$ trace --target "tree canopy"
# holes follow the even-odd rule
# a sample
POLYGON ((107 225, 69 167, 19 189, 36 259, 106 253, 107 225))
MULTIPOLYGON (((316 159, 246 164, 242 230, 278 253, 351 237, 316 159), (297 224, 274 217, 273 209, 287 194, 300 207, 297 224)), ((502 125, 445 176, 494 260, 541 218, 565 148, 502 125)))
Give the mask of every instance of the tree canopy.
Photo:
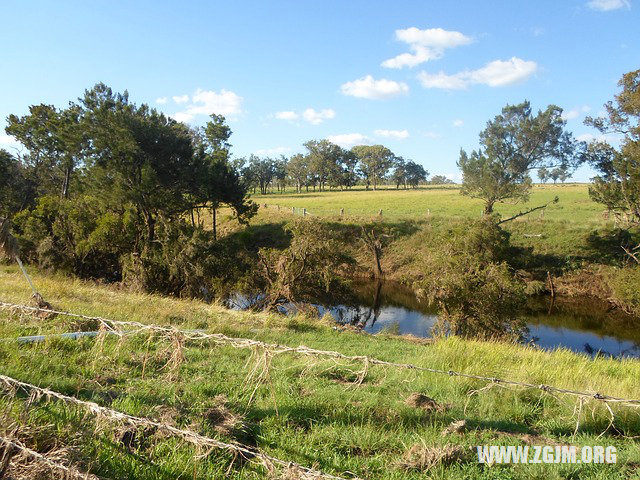
POLYGON ((554 105, 549 105, 547 109, 534 115, 529 102, 525 100, 522 104, 505 106, 500 114, 487 123, 486 127, 480 134, 480 148, 468 154, 461 149, 458 165, 462 172, 463 180, 462 194, 481 199, 485 202, 484 210, 486 214, 492 214, 495 203, 509 201, 526 201, 532 184, 530 173, 533 169, 562 167, 566 169, 578 162, 575 155, 576 144, 570 132, 565 130, 566 121, 562 119, 562 109, 554 105))
POLYGON ((598 118, 586 117, 585 123, 594 127, 606 134, 614 133, 623 136, 618 150, 606 142, 596 141, 590 144, 587 151, 587 159, 599 173, 593 180, 594 184, 590 188, 590 195, 596 201, 605 205, 611 211, 624 217, 633 224, 640 224, 640 69, 623 75, 618 84, 621 90, 613 100, 605 104, 606 115, 598 118))

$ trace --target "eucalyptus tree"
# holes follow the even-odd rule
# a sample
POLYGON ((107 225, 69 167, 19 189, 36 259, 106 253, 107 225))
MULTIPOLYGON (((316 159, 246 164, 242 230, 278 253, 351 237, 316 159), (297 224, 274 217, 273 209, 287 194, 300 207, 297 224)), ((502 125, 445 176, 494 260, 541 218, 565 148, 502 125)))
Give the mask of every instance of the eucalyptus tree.
POLYGON ((406 162, 404 167, 405 171, 405 177, 406 183, 413 188, 417 188, 421 182, 426 182, 428 177, 429 173, 423 166, 413 161, 410 160, 406 162))
POLYGON ((337 186, 342 183, 342 170, 341 165, 343 154, 343 149, 337 145, 325 139, 321 140, 311 140, 305 143, 304 146, 308 152, 310 172, 314 181, 314 187, 316 183, 320 191, 325 190, 327 184, 337 186))
POLYGON ((294 184, 297 194, 301 192, 303 187, 306 187, 308 191, 310 172, 309 157, 301 154, 296 154, 290 158, 286 168, 287 168, 287 174, 294 184))
POLYGON ((61 198, 69 198, 71 189, 72 175, 81 161, 85 145, 83 130, 79 124, 80 114, 80 108, 72 103, 68 108, 60 110, 51 105, 40 104, 29 106, 29 114, 21 117, 10 115, 7 119, 6 133, 16 138, 26 149, 28 154, 24 156, 24 162, 28 170, 29 175, 39 194, 57 193, 61 198))
POLYGON ((567 168, 578 163, 579 157, 575 154, 577 145, 570 132, 565 130, 566 121, 562 119, 562 109, 553 104, 533 115, 529 101, 520 104, 505 106, 500 114, 490 121, 480 135, 481 148, 468 154, 461 149, 458 165, 462 172, 463 182, 461 193, 484 201, 484 214, 492 214, 495 203, 509 201, 516 202, 527 201, 532 184, 529 171, 543 167, 548 169, 558 167, 567 168))
POLYGON ((388 148, 381 145, 362 145, 354 146, 351 150, 359 160, 359 168, 367 184, 367 188, 372 184, 375 191, 378 185, 383 182, 387 175, 389 170, 393 167, 395 156, 388 148))

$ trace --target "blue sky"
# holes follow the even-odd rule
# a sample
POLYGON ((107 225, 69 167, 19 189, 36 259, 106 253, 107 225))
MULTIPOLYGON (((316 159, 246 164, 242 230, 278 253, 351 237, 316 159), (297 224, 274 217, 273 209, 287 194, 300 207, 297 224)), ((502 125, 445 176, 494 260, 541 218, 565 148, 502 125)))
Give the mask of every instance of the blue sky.
MULTIPOLYGON (((133 101, 150 105, 193 125, 202 125, 210 112, 225 114, 232 129, 233 155, 289 155, 303 151, 302 142, 327 137, 348 148, 355 143, 383 143, 399 155, 422 163, 432 174, 457 175, 456 162, 460 148, 476 149, 479 130, 507 104, 530 100, 536 110, 552 103, 565 108, 569 129, 582 139, 598 133, 582 124, 585 115, 598 115, 604 103, 614 97, 621 74, 640 68, 640 7, 631 0, 482 1, 242 1, 221 2, 1 1, 0 36, 3 72, 0 76, 0 117, 26 113, 30 104, 47 103, 62 107, 100 80, 118 91, 128 90, 133 101)), ((17 148, 1 131, 0 147, 17 148)), ((583 167, 575 178, 586 181, 591 173, 583 167)))

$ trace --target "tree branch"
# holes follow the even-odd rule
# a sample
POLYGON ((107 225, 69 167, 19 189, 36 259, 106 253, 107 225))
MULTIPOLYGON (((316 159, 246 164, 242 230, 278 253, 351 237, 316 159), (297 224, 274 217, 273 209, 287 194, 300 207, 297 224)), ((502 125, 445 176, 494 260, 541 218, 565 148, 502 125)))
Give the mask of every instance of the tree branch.
POLYGON ((523 212, 519 212, 519 213, 513 216, 498 222, 497 225, 500 225, 507 222, 511 221, 515 219, 533 212, 537 210, 543 209, 547 207, 548 205, 558 203, 559 199, 557 196, 551 201, 546 203, 546 204, 535 207, 529 210, 523 212))

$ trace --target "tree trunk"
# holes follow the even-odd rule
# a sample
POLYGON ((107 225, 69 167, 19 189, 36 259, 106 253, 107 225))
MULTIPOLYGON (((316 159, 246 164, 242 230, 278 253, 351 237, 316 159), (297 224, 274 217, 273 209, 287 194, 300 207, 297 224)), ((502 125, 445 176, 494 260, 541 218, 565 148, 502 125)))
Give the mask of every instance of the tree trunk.
POLYGON ((147 245, 151 245, 154 242, 155 238, 155 220, 150 212, 146 212, 145 215, 148 233, 147 238, 147 245))
POLYGON ((72 168, 70 167, 66 167, 62 186, 61 194, 61 198, 69 198, 69 188, 72 168))
POLYGON ((217 241, 217 210, 214 206, 214 208, 212 208, 212 213, 213 231, 213 237, 214 241, 217 241))
POLYGON ((486 203, 484 209, 484 215, 491 215, 493 212, 493 208, 494 202, 492 201, 486 203))

